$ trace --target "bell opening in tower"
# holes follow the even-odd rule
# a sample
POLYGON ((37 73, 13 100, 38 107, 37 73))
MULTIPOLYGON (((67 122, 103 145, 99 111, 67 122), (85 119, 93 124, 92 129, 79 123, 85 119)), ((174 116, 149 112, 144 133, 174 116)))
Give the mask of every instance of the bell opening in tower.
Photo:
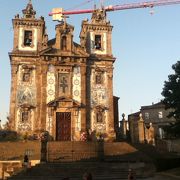
POLYGON ((24 32, 24 46, 31 46, 32 42, 32 31, 28 31, 30 30, 24 32))
POLYGON ((101 35, 95 35, 95 49, 100 50, 102 46, 101 41, 101 35))

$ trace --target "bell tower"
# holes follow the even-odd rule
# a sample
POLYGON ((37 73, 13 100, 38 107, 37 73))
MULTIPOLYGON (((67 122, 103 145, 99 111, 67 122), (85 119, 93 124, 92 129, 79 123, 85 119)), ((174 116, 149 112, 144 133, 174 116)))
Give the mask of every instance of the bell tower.
POLYGON ((87 120, 89 124, 89 127, 91 130, 103 135, 103 134, 109 139, 115 139, 115 133, 114 117, 113 96, 113 64, 115 60, 112 54, 112 27, 106 16, 106 11, 102 9, 98 9, 93 12, 90 22, 87 20, 82 21, 82 28, 80 34, 80 39, 81 45, 90 55, 88 59, 87 66, 87 92, 88 106, 87 120))
POLYGON ((13 51, 22 51, 35 52, 41 49, 42 47, 42 43, 45 33, 45 24, 44 19, 42 16, 39 20, 35 18, 36 12, 33 8, 33 6, 30 0, 25 9, 23 11, 22 9, 23 17, 21 18, 20 19, 19 14, 17 14, 13 20, 14 38, 14 46, 13 51))
POLYGON ((90 23, 86 20, 85 19, 82 23, 82 29, 80 34, 81 44, 86 50, 89 54, 105 55, 112 56, 112 46, 111 48, 112 40, 111 38, 112 34, 112 29, 113 27, 111 26, 109 20, 108 22, 106 18, 106 14, 105 10, 101 9, 98 9, 94 11, 92 15, 91 21, 90 23))
POLYGON ((41 106, 41 102, 42 86, 43 86, 41 73, 42 69, 40 53, 43 49, 47 48, 48 37, 45 31, 45 22, 43 16, 38 19, 35 16, 36 12, 33 8, 31 0, 29 0, 28 4, 24 10, 22 10, 23 15, 21 18, 18 13, 12 21, 13 22, 14 36, 14 43, 12 51, 9 54, 11 66, 11 83, 10 106, 10 123, 12 129, 23 133, 27 132, 31 132, 42 127, 40 127, 41 117, 40 112, 41 106))

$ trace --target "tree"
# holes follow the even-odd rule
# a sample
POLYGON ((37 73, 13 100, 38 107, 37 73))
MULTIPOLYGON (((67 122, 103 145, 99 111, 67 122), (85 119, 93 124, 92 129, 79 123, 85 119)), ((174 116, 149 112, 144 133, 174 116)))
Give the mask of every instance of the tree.
POLYGON ((173 133, 176 135, 180 135, 180 61, 177 61, 177 63, 173 65, 172 66, 173 71, 174 69, 174 74, 169 75, 168 77, 168 81, 165 81, 164 83, 164 87, 162 93, 163 97, 164 95, 163 103, 165 104, 165 108, 168 109, 170 109, 170 112, 168 116, 170 119, 170 117, 174 117, 176 121, 174 124, 170 124, 170 126, 166 129, 170 132, 168 133, 173 133))

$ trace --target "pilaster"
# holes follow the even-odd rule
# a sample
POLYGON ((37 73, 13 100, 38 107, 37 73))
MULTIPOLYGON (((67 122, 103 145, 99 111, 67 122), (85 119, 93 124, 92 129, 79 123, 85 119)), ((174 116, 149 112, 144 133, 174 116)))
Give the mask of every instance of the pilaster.
POLYGON ((87 131, 85 130, 89 127, 87 127, 88 123, 87 125, 86 114, 86 108, 85 108, 87 103, 86 102, 87 98, 86 97, 86 89, 87 91, 86 86, 86 65, 81 65, 81 102, 82 100, 81 105, 82 105, 81 112, 81 130, 83 131, 87 131))
POLYGON ((11 62, 11 87, 10 102, 10 127, 13 131, 15 129, 16 117, 16 111, 17 113, 16 109, 17 111, 16 104, 17 88, 17 77, 18 65, 16 64, 12 64, 11 62))
POLYGON ((115 139, 114 123, 114 112, 113 97, 113 69, 110 69, 108 73, 108 98, 109 105, 108 116, 109 114, 108 119, 108 134, 110 139, 113 138, 111 139, 115 139))
POLYGON ((145 137, 145 132, 144 125, 144 121, 142 117, 142 116, 141 112, 139 116, 138 126, 139 140, 140 143, 144 143, 145 137))

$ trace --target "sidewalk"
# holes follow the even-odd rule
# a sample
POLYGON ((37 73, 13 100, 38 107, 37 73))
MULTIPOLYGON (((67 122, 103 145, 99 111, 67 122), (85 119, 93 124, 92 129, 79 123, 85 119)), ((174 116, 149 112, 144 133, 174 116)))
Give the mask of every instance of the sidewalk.
POLYGON ((175 180, 179 179, 180 180, 180 167, 178 168, 177 168, 170 170, 162 172, 156 173, 154 177, 148 178, 145 179, 148 180, 175 180))
POLYGON ((157 174, 153 177, 144 179, 145 180, 178 180, 179 179, 180 180, 180 175, 179 177, 177 176, 165 175, 161 174, 157 174))

